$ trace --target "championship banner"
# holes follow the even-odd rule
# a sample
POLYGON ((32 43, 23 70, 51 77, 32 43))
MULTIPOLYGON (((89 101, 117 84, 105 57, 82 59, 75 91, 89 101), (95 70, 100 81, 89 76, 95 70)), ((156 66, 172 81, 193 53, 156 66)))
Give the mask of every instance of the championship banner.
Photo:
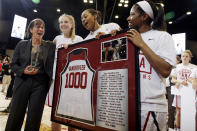
POLYGON ((62 48, 58 50, 58 55, 53 102, 51 120, 53 121, 80 129, 99 131, 113 131, 111 130, 126 131, 137 130, 140 122, 137 110, 137 103, 139 100, 137 83, 138 69, 136 50, 132 43, 126 38, 126 32, 120 32, 115 36, 105 36, 101 39, 93 39, 72 45, 67 49, 62 48))

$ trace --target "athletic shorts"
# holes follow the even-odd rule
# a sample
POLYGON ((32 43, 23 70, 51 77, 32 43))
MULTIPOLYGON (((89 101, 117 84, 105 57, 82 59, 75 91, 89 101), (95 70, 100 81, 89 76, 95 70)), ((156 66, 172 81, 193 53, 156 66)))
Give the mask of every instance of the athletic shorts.
POLYGON ((158 131, 158 127, 160 131, 166 131, 167 123, 167 112, 157 112, 153 111, 155 112, 151 111, 141 111, 141 131, 158 131))

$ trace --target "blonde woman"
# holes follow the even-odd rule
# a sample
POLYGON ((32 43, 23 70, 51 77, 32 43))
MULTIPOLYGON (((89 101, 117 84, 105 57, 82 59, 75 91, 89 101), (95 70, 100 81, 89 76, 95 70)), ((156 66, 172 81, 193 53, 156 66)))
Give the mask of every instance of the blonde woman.
MULTIPOLYGON (((58 48, 59 48, 63 47, 67 49, 69 45, 82 41, 83 39, 82 37, 75 34, 75 21, 73 17, 73 16, 66 14, 62 14, 59 18, 58 20, 59 24, 59 28, 61 32, 61 35, 56 36, 54 40, 54 42, 56 45, 55 57, 54 61, 53 72, 53 81, 50 88, 47 99, 47 102, 49 106, 52 106, 53 91, 54 87, 55 74, 56 70, 57 54, 58 48)), ((53 122, 52 125, 52 131, 57 131, 61 130, 61 125, 53 122)))
MULTIPOLYGON (((196 66, 190 63, 192 56, 192 54, 190 50, 185 50, 181 55, 181 57, 182 63, 177 65, 175 69, 172 72, 172 81, 175 85, 178 90, 179 90, 179 92, 182 87, 183 86, 187 86, 187 83, 189 78, 192 73, 193 69, 197 68, 196 67, 196 66)), ((180 121, 181 111, 180 113, 181 105, 181 97, 179 93, 177 93, 175 98, 174 96, 174 100, 172 105, 176 107, 176 113, 175 124, 176 128, 180 129, 180 121)))

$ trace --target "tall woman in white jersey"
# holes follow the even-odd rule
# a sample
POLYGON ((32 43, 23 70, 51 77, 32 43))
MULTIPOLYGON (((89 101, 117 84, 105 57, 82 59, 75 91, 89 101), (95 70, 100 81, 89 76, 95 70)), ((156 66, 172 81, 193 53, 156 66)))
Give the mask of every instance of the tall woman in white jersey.
POLYGON ((182 87, 183 86, 187 86, 187 83, 189 78, 192 73, 193 69, 197 67, 196 66, 190 63, 190 62, 192 55, 190 51, 191 50, 188 50, 184 51, 181 55, 181 57, 182 63, 177 65, 175 69, 172 72, 172 82, 175 83, 176 89, 177 87, 177 93, 175 98, 174 96, 173 106, 177 107, 176 108, 176 118, 175 123, 177 128, 180 128, 180 114, 181 102, 181 98, 180 93, 179 93, 182 87))
POLYGON ((165 95, 165 89, 164 78, 168 77, 170 73, 172 68, 175 64, 175 60, 176 56, 174 45, 172 37, 165 31, 164 10, 159 4, 157 5, 149 0, 144 1, 140 1, 133 5, 130 11, 130 15, 127 19, 130 29, 127 34, 128 39, 136 46, 140 49, 139 56, 140 78, 140 83, 141 119, 141 130, 146 131, 166 131, 167 104, 167 101, 165 95))
POLYGON ((86 40, 98 37, 101 35, 109 34, 113 31, 115 30, 119 31, 121 29, 119 25, 115 23, 112 23, 100 25, 101 20, 102 20, 101 16, 101 12, 94 9, 87 9, 83 11, 81 15, 81 20, 84 27, 89 31, 90 31, 90 32, 86 38, 84 39, 86 40))
MULTIPOLYGON (((54 87, 54 83, 56 70, 57 54, 58 48, 65 47, 63 48, 68 48, 68 45, 76 43, 81 41, 84 39, 81 36, 75 35, 75 21, 73 17, 73 16, 65 14, 64 14, 60 16, 58 22, 59 20, 59 27, 62 33, 62 34, 55 37, 54 42, 56 44, 56 48, 54 64, 53 69, 53 81, 50 88, 47 99, 47 102, 49 106, 52 106, 53 93, 54 87)), ((61 127, 59 124, 53 123, 52 124, 52 131, 59 131, 61 127)))

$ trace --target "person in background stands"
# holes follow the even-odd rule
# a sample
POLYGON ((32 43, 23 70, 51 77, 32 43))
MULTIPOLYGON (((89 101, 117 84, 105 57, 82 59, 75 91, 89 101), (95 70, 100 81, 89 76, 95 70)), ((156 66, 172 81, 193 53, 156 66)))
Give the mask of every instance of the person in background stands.
POLYGON ((6 56, 5 57, 3 60, 2 70, 3 72, 3 77, 2 84, 3 84, 1 92, 4 93, 5 89, 7 92, 7 89, 10 83, 11 79, 11 75, 10 62, 10 57, 6 56))

